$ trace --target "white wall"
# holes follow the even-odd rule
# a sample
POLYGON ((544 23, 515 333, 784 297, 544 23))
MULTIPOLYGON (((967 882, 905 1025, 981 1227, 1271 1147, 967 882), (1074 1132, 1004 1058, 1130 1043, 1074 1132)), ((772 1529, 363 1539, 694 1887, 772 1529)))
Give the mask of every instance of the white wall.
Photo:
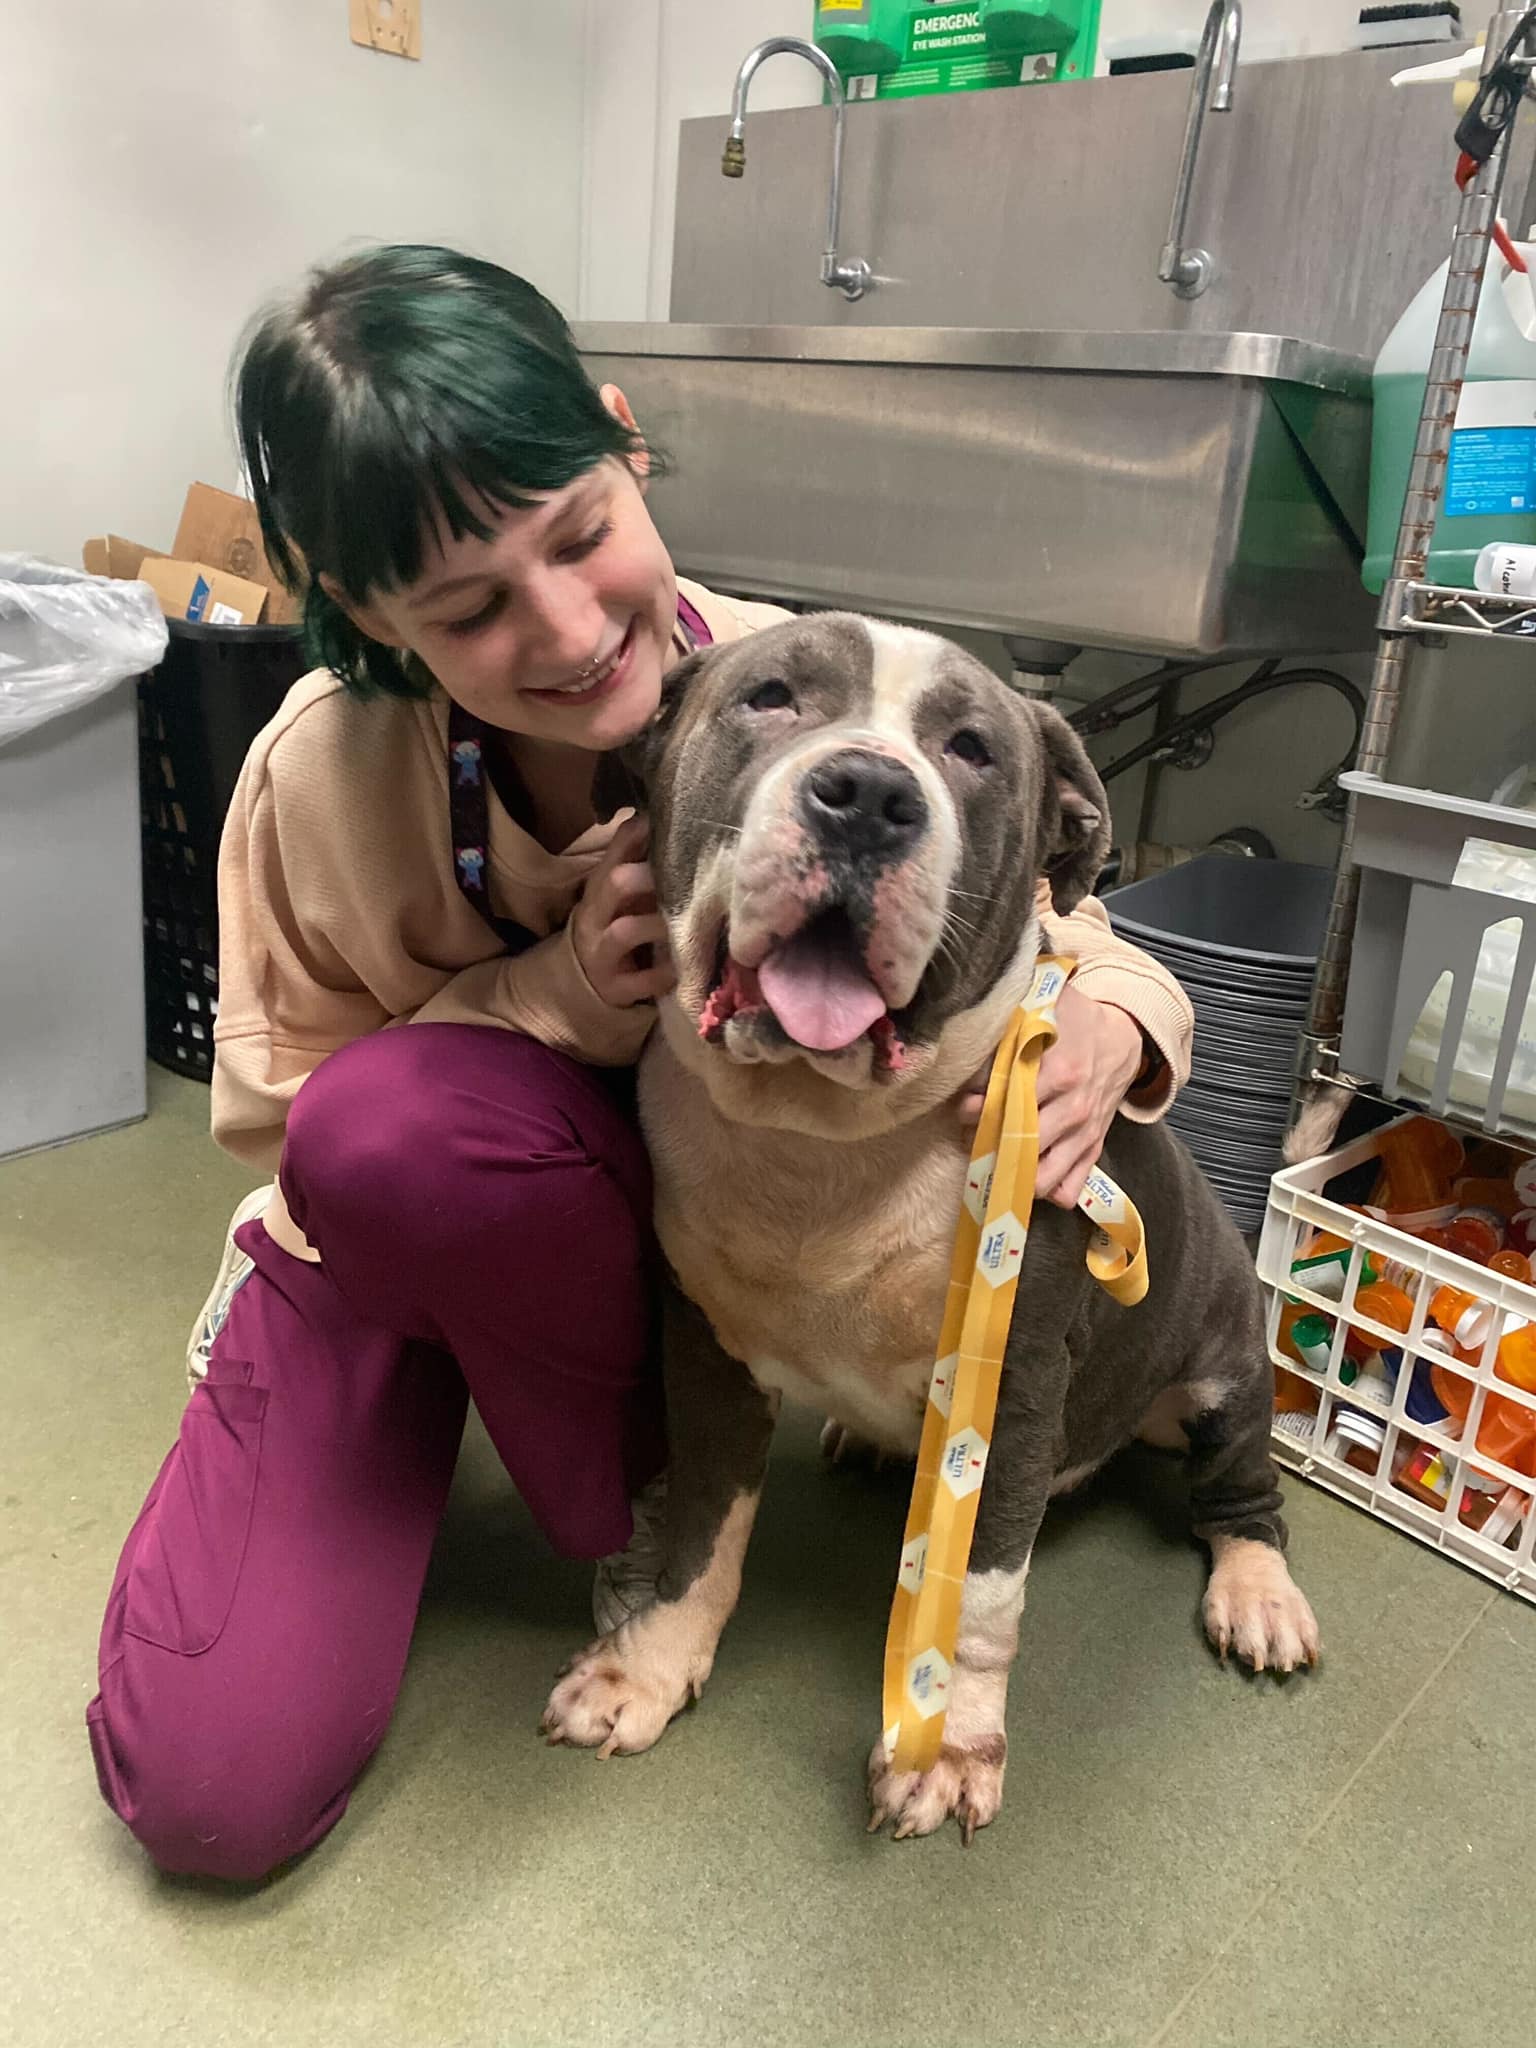
MULTIPOLYGON (((1325 54, 1359 47, 1358 17, 1362 0, 1243 0, 1242 61, 1325 54)), ((1210 0, 1102 0, 1099 39, 1099 72, 1107 74, 1109 56, 1120 53, 1118 46, 1146 41, 1196 51, 1210 0)), ((1462 8, 1464 19, 1481 27, 1475 2, 1462 8)))
POLYGON ((422 62, 384 57, 350 44, 347 0, 151 0, 53 0, 7 10, 0 84, 0 192, 4 197, 6 287, 0 345, 0 542, 78 563, 81 538, 108 528, 168 546, 188 481, 235 481, 224 409, 224 372, 233 343, 257 304, 316 260, 357 239, 431 239, 459 244, 523 270, 566 307, 575 305, 580 267, 584 28, 583 0, 441 0, 425 8, 422 62))
MULTIPOLYGON (((580 313, 596 319, 665 319, 668 312, 675 199, 678 125, 685 119, 714 114, 727 117, 736 69, 749 48, 771 34, 808 35, 814 18, 811 0, 587 0, 589 23, 587 120, 580 313)), ((751 104, 763 108, 816 104, 820 83, 807 65, 782 55, 768 64, 754 83, 751 104)))

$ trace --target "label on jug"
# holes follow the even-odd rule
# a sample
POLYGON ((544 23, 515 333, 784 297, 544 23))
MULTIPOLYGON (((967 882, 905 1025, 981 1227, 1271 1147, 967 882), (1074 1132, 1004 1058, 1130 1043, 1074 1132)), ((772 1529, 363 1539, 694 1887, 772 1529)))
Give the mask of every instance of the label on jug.
POLYGON ((1487 380, 1464 385, 1458 406, 1448 462, 1443 510, 1446 517, 1483 517, 1536 511, 1536 380, 1487 380))

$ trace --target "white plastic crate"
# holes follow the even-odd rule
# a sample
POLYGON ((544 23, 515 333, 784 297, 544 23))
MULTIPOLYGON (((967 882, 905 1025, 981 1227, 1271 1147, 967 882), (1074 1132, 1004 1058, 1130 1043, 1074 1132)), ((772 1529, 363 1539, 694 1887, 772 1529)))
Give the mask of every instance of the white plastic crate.
POLYGON ((1306 1442, 1277 1427, 1271 1443, 1278 1462, 1531 1601, 1536 1603, 1536 1510, 1522 1514, 1513 1548, 1489 1539, 1459 1520, 1465 1465, 1504 1481, 1528 1499, 1536 1494, 1536 1481, 1475 1448, 1488 1396, 1536 1412, 1536 1397, 1494 1374, 1497 1346, 1508 1316, 1536 1324, 1536 1287, 1503 1276, 1353 1210, 1323 1192, 1339 1175, 1380 1156, 1380 1131, 1274 1176, 1256 1264, 1266 1293, 1267 1344, 1274 1364, 1316 1388, 1320 1403, 1314 1435, 1306 1442), (1467 1365, 1424 1344, 1431 1300, 1442 1284, 1460 1289, 1496 1311, 1477 1366, 1467 1365), (1384 1261, 1410 1269, 1398 1282, 1415 1303, 1409 1330, 1404 1334, 1377 1324, 1353 1306, 1367 1255, 1379 1272, 1384 1261), (1347 1325, 1403 1355, 1390 1403, 1384 1404, 1342 1380, 1347 1325), (1454 1374, 1471 1392, 1464 1425, 1452 1414, 1436 1425, 1413 1421, 1405 1408, 1415 1369, 1422 1358, 1454 1374), (1311 1373, 1278 1346, 1282 1312, 1287 1299, 1303 1303, 1335 1324, 1325 1373, 1311 1373), (1292 1277, 1291 1264, 1314 1231, 1328 1231, 1351 1246, 1342 1295, 1332 1299, 1292 1277), (1432 1445, 1450 1473, 1445 1508, 1435 1510, 1393 1482, 1398 1449, 1405 1442, 1432 1445), (1368 1415, 1385 1427, 1386 1443, 1374 1474, 1349 1464, 1326 1448, 1340 1407, 1368 1415))
POLYGON ((1391 783, 1353 771, 1340 778, 1354 802, 1354 859, 1360 871, 1359 905, 1351 956, 1340 1056, 1345 1071, 1380 1086, 1387 1097, 1421 1100, 1437 1117, 1451 1110, 1493 1134, 1515 1129, 1524 1137, 1536 1136, 1536 1047, 1529 1026, 1536 957, 1536 909, 1521 860, 1536 857, 1536 813, 1391 783), (1506 873, 1498 894, 1462 879, 1465 860, 1479 850, 1512 857, 1519 879, 1506 873), (1505 932, 1509 963, 1482 957, 1493 929, 1505 932), (1437 986, 1443 991, 1443 1017, 1431 1024, 1425 1008, 1437 986))

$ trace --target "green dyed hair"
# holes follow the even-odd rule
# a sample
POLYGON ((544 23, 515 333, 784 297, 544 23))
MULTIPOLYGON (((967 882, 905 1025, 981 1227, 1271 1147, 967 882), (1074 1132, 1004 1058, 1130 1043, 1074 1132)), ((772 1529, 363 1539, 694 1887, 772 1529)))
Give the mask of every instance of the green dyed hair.
POLYGON ((436 246, 395 245, 374 249, 313 272, 299 295, 260 314, 237 353, 231 380, 238 438, 270 559, 289 588, 302 593, 310 653, 359 694, 419 695, 427 686, 418 665, 365 636, 320 584, 324 572, 356 603, 415 579, 431 535, 492 537, 498 514, 562 488, 609 457, 632 459, 642 453, 640 439, 609 412, 585 371, 564 317, 533 285, 499 266, 436 246))

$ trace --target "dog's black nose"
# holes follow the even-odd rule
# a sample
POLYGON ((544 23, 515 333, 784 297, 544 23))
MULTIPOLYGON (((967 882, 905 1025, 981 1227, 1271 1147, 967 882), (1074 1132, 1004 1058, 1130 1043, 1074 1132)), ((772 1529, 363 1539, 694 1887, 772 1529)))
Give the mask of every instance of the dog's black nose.
POLYGON ((912 848, 928 823, 928 806, 914 773, 900 761, 884 754, 848 748, 819 762, 806 777, 803 798, 806 820, 821 840, 856 853, 896 854, 912 848))

